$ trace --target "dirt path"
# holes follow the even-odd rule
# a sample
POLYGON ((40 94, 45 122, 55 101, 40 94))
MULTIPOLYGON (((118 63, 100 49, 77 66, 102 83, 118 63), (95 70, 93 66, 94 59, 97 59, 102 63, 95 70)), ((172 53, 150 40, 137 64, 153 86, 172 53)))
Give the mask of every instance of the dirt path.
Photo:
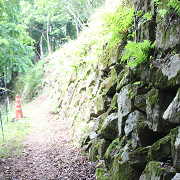
MULTIPOLYGON (((45 96, 40 96, 37 100, 33 102, 28 104, 28 115, 30 118, 33 128, 30 133, 23 141, 25 145, 25 149, 23 152, 23 156, 20 157, 16 155, 9 159, 0 159, 0 165, 3 169, 3 172, 0 172, 0 178, 4 180, 8 179, 37 180, 66 180, 64 179, 73 180, 95 180, 95 163, 88 162, 87 157, 82 155, 83 154, 82 149, 76 148, 71 136, 71 130, 69 125, 61 122, 55 114, 49 113, 49 110, 44 109, 43 105, 45 101, 45 96)), ((27 112, 23 112, 24 114, 27 112)))

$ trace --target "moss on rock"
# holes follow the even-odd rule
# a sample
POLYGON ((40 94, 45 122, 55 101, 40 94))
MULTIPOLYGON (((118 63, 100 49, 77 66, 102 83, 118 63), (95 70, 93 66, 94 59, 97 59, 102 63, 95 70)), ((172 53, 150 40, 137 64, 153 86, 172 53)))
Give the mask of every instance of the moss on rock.
POLYGON ((98 143, 94 143, 91 147, 89 151, 88 161, 89 160, 90 161, 94 161, 94 162, 98 160, 99 156, 98 154, 98 150, 100 146, 100 144, 98 143))
POLYGON ((139 96, 135 96, 134 105, 139 109, 142 111, 146 112, 146 95, 137 95, 139 96))
POLYGON ((112 98, 111 103, 109 109, 108 108, 107 113, 108 115, 116 111, 117 111, 117 97, 118 97, 116 93, 113 97, 113 100, 112 98))
POLYGON ((113 140, 117 138, 118 136, 118 117, 117 113, 114 113, 110 115, 106 118, 104 123, 102 127, 99 132, 99 135, 104 138, 108 140, 113 140))
POLYGON ((169 133, 168 135, 162 138, 156 142, 149 148, 148 157, 149 159, 159 161, 166 161, 171 154, 171 146, 170 142, 171 140, 171 136, 169 133))
POLYGON ((139 179, 141 172, 141 171, 134 169, 129 162, 126 162, 122 164, 118 163, 118 159, 116 158, 114 163, 108 175, 108 179, 119 180, 139 180, 139 179))
POLYGON ((147 99, 150 106, 151 112, 152 110, 152 108, 153 110, 158 101, 158 90, 157 89, 153 89, 147 94, 146 99, 147 99))
POLYGON ((104 159, 105 159, 106 166, 108 169, 109 170, 111 169, 115 156, 116 155, 118 154, 121 147, 121 142, 120 144, 119 138, 117 138, 114 140, 113 141, 107 149, 105 155, 104 159))
POLYGON ((150 161, 147 165, 144 171, 143 172, 142 177, 141 175, 140 180, 146 179, 147 180, 161 179, 165 180, 163 179, 172 179, 174 177, 175 173, 175 171, 167 168, 167 169, 163 167, 162 167, 160 162, 150 161))

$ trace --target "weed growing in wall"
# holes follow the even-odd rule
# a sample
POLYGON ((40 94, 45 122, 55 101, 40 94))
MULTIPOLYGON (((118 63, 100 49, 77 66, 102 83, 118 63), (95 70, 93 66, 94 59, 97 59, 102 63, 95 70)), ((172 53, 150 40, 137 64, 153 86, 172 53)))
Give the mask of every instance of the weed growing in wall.
POLYGON ((124 37, 126 37, 128 33, 134 25, 133 26, 134 8, 133 6, 129 7, 121 4, 120 2, 119 4, 116 8, 115 12, 106 12, 102 18, 105 23, 107 28, 108 28, 108 31, 111 35, 110 40, 108 44, 108 46, 115 46, 119 43, 121 43, 124 39, 124 37))
POLYGON ((147 40, 144 40, 144 42, 134 43, 136 42, 128 41, 128 42, 126 46, 125 47, 126 51, 123 55, 121 61, 123 63, 127 61, 128 64, 126 65, 129 66, 134 67, 138 65, 139 64, 147 62, 149 54, 150 54, 151 49, 153 49, 155 45, 156 42, 154 42, 151 46, 151 42, 147 40), (132 56, 133 60, 131 62, 130 59, 132 56))

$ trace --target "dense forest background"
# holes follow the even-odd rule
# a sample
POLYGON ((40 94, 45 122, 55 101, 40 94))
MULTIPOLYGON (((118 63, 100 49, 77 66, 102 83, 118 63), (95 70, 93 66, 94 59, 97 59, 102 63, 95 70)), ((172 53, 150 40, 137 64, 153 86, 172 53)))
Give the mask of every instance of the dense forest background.
POLYGON ((85 26, 87 26, 91 16, 97 7, 103 5, 104 0, 82 0, 78 1, 74 0, 65 0, 61 1, 53 0, 29 0, 31 1, 14 0, 8 1, 2 0, 0 3, 0 62, 1 75, 4 70, 8 71, 9 81, 11 78, 12 73, 19 72, 26 72, 27 68, 35 64, 41 59, 47 55, 50 54, 70 39, 75 39, 79 36, 79 32, 82 31, 85 26))

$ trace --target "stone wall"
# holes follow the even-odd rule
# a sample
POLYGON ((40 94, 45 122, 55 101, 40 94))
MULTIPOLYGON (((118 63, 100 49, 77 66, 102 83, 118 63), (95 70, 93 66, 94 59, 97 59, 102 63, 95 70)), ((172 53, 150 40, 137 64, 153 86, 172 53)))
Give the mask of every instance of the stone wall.
MULTIPOLYGON (((155 52, 152 52, 154 59, 151 68, 146 64, 142 64, 135 68, 129 68, 119 62, 119 56, 123 51, 108 57, 104 54, 104 59, 96 65, 82 66, 79 71, 71 75, 65 87, 63 82, 58 82, 58 75, 55 76, 55 81, 52 85, 53 92, 51 98, 62 120, 66 120, 72 124, 74 138, 89 154, 89 160, 94 161, 98 161, 103 160, 106 165, 97 167, 97 175, 98 179, 129 180, 134 180, 138 179, 142 180, 149 179, 155 180, 166 179, 171 179, 176 175, 174 179, 179 176, 180 170, 180 48, 180 31, 179 27, 180 19, 176 18, 169 21, 159 21, 160 18, 156 16, 157 7, 155 7, 153 0, 147 0, 143 3, 139 0, 135 0, 135 9, 141 9, 146 12, 150 11, 153 15, 153 19, 144 23, 138 23, 138 42, 147 39, 152 41, 156 40, 155 52)), ((124 49, 124 44, 118 49, 124 49)))

